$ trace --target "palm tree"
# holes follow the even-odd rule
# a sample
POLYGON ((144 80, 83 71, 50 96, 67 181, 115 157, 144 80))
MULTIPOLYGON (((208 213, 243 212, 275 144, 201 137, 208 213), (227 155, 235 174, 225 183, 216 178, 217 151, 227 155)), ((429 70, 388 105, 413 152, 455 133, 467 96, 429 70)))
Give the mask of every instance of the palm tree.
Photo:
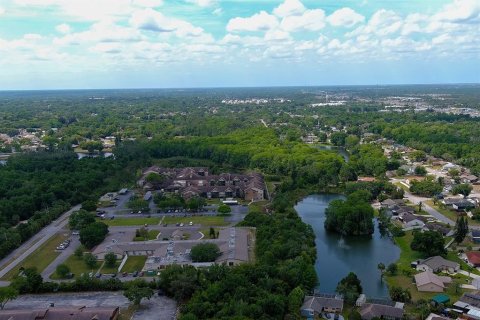
POLYGON ((384 264, 380 262, 379 264, 378 262, 377 269, 380 270, 381 274, 381 280, 383 280, 383 276, 385 268, 386 268, 384 264))

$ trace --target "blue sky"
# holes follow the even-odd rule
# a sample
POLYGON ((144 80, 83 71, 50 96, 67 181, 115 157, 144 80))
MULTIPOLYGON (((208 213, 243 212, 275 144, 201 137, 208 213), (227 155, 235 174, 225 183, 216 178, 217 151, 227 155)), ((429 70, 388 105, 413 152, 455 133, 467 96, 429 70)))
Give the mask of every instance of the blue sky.
POLYGON ((225 0, 0 0, 0 89, 129 88, 314 85, 480 82, 480 0, 225 0))

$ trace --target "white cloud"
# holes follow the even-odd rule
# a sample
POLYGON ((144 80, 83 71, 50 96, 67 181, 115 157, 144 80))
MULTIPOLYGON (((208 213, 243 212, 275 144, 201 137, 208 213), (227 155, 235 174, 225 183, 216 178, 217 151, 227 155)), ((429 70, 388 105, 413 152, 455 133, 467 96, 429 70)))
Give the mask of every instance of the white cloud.
POLYGON ((22 37, 25 39, 28 40, 39 40, 43 38, 42 35, 33 33, 28 33, 30 34, 26 34, 22 37))
POLYGON ((31 7, 48 7, 52 9, 52 11, 59 15, 74 18, 83 21, 98 21, 108 19, 116 19, 129 16, 135 9, 149 7, 156 7, 163 4, 163 0, 96 0, 87 6, 84 0, 14 0, 14 3, 22 7, 28 7, 29 10, 34 10, 36 9, 31 7))
POLYGON ((345 7, 338 10, 337 10, 329 16, 328 16, 327 20, 331 25, 336 26, 340 26, 351 27, 355 25, 364 21, 365 17, 359 14, 350 8, 345 7))
POLYGON ((57 25, 55 28, 58 32, 63 34, 67 34, 71 32, 71 28, 68 24, 62 23, 64 24, 57 25))
POLYGON ((217 16, 219 16, 223 14, 223 9, 221 8, 217 8, 211 13, 217 16))
POLYGON ((103 21, 93 24, 89 30, 82 32, 66 34, 64 37, 54 39, 54 44, 61 45, 76 45, 93 42, 93 43, 126 42, 136 42, 141 40, 144 38, 137 30, 130 28, 117 25, 111 21, 103 21))
POLYGON ((480 0, 454 0, 453 3, 448 4, 444 6, 443 10, 441 11, 433 17, 436 20, 458 23, 473 21, 480 21, 480 0))
POLYGON ((268 31, 265 33, 265 40, 270 41, 281 41, 290 40, 291 38, 290 34, 288 32, 281 30, 277 29, 273 29, 268 31))
POLYGON ((5 9, 2 7, 0 7, 0 15, 1 15, 5 13, 5 9))
POLYGON ((205 31, 201 28, 193 26, 192 24, 186 21, 179 19, 168 17, 159 12, 152 9, 146 9, 141 11, 136 11, 132 16, 130 20, 130 24, 136 28, 146 30, 158 32, 174 32, 178 36, 201 36, 205 31))
POLYGON ((133 0, 133 4, 140 7, 158 7, 163 5, 163 0, 133 0))
POLYGON ((229 21, 226 28, 228 32, 251 31, 266 31, 274 28, 278 25, 278 21, 276 17, 267 13, 266 11, 262 11, 250 17, 245 18, 239 17, 234 18, 229 21))
POLYGON ((274 9, 273 13, 278 16, 281 17, 285 17, 293 15, 301 15, 304 11, 305 13, 306 9, 302 3, 298 0, 285 0, 284 2, 274 9))
POLYGON ((302 15, 288 16, 282 19, 281 26, 284 30, 291 32, 299 31, 303 30, 312 31, 319 31, 325 27, 325 12, 321 9, 306 10, 302 15))
POLYGON ((211 7, 215 5, 217 5, 217 0, 185 0, 189 3, 192 3, 198 6, 203 7, 211 7))

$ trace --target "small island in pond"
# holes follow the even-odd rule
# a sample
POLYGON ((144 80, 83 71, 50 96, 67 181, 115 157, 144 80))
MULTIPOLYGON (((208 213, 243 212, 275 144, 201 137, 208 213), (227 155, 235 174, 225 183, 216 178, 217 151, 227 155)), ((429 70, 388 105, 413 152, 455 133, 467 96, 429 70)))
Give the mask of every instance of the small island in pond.
POLYGON ((347 236, 357 236, 372 235, 374 231, 374 225, 373 220, 374 214, 374 210, 368 202, 368 196, 365 191, 357 191, 348 196, 346 200, 335 200, 331 202, 325 212, 326 216, 325 224, 324 225, 327 230, 337 232, 347 236))

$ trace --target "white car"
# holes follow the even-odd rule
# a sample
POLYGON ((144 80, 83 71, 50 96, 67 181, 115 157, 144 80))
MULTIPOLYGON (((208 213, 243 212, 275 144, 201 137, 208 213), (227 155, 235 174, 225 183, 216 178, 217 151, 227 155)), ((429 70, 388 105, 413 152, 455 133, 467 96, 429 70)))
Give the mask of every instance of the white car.
POLYGON ((193 226, 193 222, 191 222, 193 221, 189 222, 189 226, 193 226))
POLYGON ((180 223, 180 227, 183 227, 185 225, 182 223, 180 223))

